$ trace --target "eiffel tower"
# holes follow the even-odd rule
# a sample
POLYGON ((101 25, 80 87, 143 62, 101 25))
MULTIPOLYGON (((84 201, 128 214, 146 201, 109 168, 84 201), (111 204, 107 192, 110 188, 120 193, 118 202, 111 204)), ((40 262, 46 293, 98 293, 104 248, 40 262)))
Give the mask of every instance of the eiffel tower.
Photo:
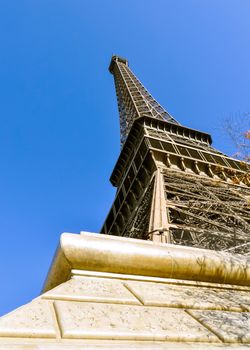
POLYGON ((114 77, 120 119, 121 151, 111 176, 110 180, 113 186, 118 187, 113 204, 102 228, 101 233, 202 248, 227 251, 234 253, 247 254, 250 250, 250 214, 249 164, 229 157, 211 146, 212 140, 209 134, 183 126, 168 113, 151 95, 133 73, 129 67, 127 60, 118 56, 113 56, 109 68, 114 77))
POLYGON ((44 285, 42 294, 27 304, 0 318, 0 349, 12 350, 35 349, 69 349, 73 350, 86 349, 171 349, 231 349, 232 343, 235 349, 246 349, 250 342, 250 299, 249 218, 249 173, 247 164, 228 157, 211 147, 211 135, 182 126, 156 102, 129 69, 127 60, 114 56, 111 61, 110 70, 115 79, 120 116, 122 150, 111 177, 112 184, 117 187, 117 194, 102 230, 106 235, 84 232, 78 234, 62 233, 44 285))

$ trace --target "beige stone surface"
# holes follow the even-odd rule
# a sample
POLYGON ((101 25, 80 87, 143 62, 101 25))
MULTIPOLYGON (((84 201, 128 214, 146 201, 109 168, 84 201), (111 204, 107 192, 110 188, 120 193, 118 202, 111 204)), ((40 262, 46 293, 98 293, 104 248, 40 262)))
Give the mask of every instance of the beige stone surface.
POLYGON ((245 258, 217 253, 209 257, 209 251, 188 249, 153 243, 113 237, 99 239, 99 235, 83 234, 80 239, 67 234, 62 240, 46 284, 47 292, 28 304, 16 310, 0 319, 0 350, 33 350, 126 349, 198 349, 246 349, 250 344, 250 312, 250 294, 248 268, 249 258, 245 258), (240 278, 245 272, 245 280, 240 278), (57 284, 63 279, 63 284, 57 284), (249 345, 243 346, 243 342, 249 345))
POLYGON ((244 291, 231 291, 227 290, 229 291, 224 291, 225 298, 227 298, 228 302, 228 304, 233 303, 235 302, 239 304, 244 311, 250 311, 250 292, 244 291))
POLYGON ((180 309, 172 309, 156 307, 147 307, 131 305, 108 304, 56 301, 55 304, 56 311, 63 338, 85 338, 108 339, 158 340, 179 341, 194 341, 217 342, 218 338, 180 309))
POLYGON ((93 277, 113 279, 117 279, 123 281, 138 281, 147 282, 164 283, 174 285, 190 286, 199 287, 204 287, 229 290, 245 291, 250 292, 250 287, 241 285, 215 283, 211 282, 206 282, 191 280, 187 280, 171 278, 154 277, 150 276, 137 275, 112 273, 108 272, 103 272, 83 270, 72 269, 71 273, 73 276, 78 277, 82 276, 87 277, 93 277))
POLYGON ((45 343, 29 344, 25 343, 13 344, 7 343, 0 345, 0 350, 67 350, 125 350, 129 349, 134 350, 201 350, 237 350, 235 349, 244 350, 249 350, 249 345, 239 344, 236 345, 232 344, 212 344, 206 343, 205 345, 200 343, 182 343, 148 342, 125 342, 123 341, 118 343, 114 341, 105 344, 103 341, 96 343, 95 341, 94 343, 84 342, 79 344, 75 342, 71 342, 70 344, 66 344, 61 342, 51 343, 45 343))
POLYGON ((105 278, 79 277, 76 277, 67 282, 66 282, 44 294, 43 293, 43 298, 57 299, 70 300, 87 301, 106 302, 118 303, 131 304, 140 304, 139 300, 125 287, 123 282, 117 280, 105 278))
POLYGON ((125 284, 132 293, 145 305, 158 305, 172 307, 207 309, 229 310, 234 311, 245 311, 248 304, 250 308, 250 292, 245 292, 234 290, 221 289, 205 287, 167 284, 159 283, 147 282, 127 281, 125 284))
POLYGON ((208 311, 190 310, 187 312, 209 329, 213 331, 219 338, 225 342, 240 343, 250 343, 250 313, 246 312, 240 313, 236 312, 208 311))
POLYGON ((56 330, 50 306, 48 301, 42 300, 37 299, 26 305, 6 315, 0 319, 0 337, 27 337, 52 338, 56 337, 56 330))

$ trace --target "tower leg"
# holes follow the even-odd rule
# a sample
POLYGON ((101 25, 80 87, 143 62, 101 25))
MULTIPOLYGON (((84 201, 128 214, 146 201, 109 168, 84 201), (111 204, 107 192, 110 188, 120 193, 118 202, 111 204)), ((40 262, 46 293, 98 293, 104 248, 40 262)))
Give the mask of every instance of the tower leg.
POLYGON ((149 239, 156 242, 170 243, 169 224, 167 213, 167 205, 165 195, 164 184, 164 180, 160 166, 156 171, 155 178, 155 184, 152 204, 151 211, 150 223, 149 228, 149 239))
POLYGON ((158 231, 160 230, 152 232, 151 232, 149 236, 149 239, 155 242, 160 243, 170 243, 170 235, 168 230, 162 231, 158 231))

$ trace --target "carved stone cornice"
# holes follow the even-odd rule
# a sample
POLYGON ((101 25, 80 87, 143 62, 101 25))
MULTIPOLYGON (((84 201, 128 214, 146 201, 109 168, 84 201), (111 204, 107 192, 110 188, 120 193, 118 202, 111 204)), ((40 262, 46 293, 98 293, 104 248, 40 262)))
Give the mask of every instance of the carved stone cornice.
POLYGON ((43 292, 47 291, 56 286, 68 280, 73 269, 115 273, 180 279, 232 284, 250 286, 250 258, 243 256, 228 253, 209 250, 169 244, 165 244, 122 237, 89 233, 84 232, 80 235, 67 233, 62 233, 59 245, 43 288, 43 292))

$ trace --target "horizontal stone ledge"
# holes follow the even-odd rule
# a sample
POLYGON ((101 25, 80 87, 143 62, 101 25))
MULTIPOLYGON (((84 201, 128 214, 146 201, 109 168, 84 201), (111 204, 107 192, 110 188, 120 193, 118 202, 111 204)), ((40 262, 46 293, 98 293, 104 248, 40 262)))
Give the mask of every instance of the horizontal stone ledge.
POLYGON ((179 279, 220 283, 250 286, 250 258, 245 256, 236 255, 228 253, 170 244, 155 243, 151 241, 84 232, 80 234, 62 233, 60 242, 44 285, 43 292, 49 290, 70 278, 72 268, 73 269, 115 273, 179 279))

